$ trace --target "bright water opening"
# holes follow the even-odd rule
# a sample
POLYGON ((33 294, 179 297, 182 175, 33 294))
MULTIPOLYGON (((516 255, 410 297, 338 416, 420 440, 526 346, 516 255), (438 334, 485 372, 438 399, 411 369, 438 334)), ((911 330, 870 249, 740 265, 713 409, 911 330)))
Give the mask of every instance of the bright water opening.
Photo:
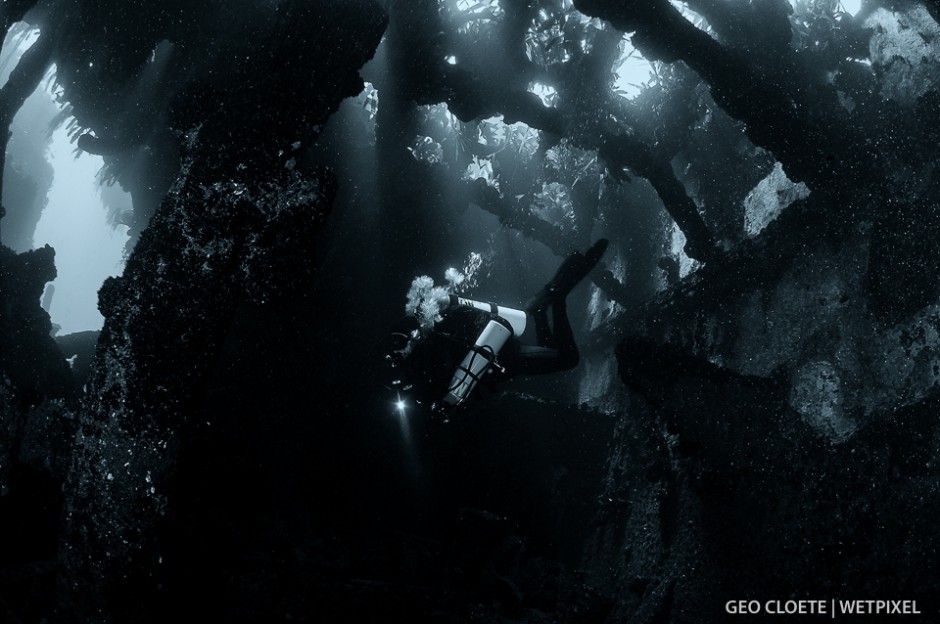
POLYGON ((48 204, 41 217, 34 235, 34 244, 38 247, 49 243, 56 251, 56 264, 58 275, 53 284, 55 291, 49 311, 53 322, 61 326, 60 334, 101 328, 104 320, 97 308, 97 292, 106 277, 120 275, 124 266, 124 250, 128 239, 127 227, 123 225, 113 226, 108 223, 106 208, 102 202, 96 177, 103 164, 102 157, 79 152, 76 158, 76 148, 69 140, 67 128, 63 126, 53 132, 47 155, 56 175, 48 196, 48 204))
MULTIPOLYGON (((61 334, 102 328, 103 318, 97 310, 97 292, 104 280, 123 271, 125 246, 128 239, 126 226, 111 226, 96 177, 103 165, 103 158, 78 151, 69 138, 67 122, 62 124, 48 136, 49 125, 56 112, 61 111, 64 105, 55 102, 53 70, 20 109, 11 127, 15 133, 32 136, 26 143, 38 146, 34 163, 41 163, 40 151, 45 143, 45 160, 53 167, 54 177, 47 196, 48 200, 31 237, 34 249, 49 243, 56 251, 55 263, 58 275, 53 284, 55 289, 49 310, 53 323, 59 325, 61 334)), ((24 24, 12 29, 6 40, 0 60, 0 78, 5 80, 23 54, 38 37, 38 31, 24 24)), ((108 189, 109 202, 130 208, 130 196, 116 188, 108 189)), ((7 151, 6 168, 29 161, 16 151, 12 141, 7 151)), ((11 189, 4 188, 5 198, 11 189)))

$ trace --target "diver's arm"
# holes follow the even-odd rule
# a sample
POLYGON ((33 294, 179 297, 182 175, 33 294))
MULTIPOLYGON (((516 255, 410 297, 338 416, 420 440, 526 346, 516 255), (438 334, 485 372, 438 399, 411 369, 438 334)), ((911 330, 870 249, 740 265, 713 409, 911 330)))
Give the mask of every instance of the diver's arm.
MULTIPOLYGON (((461 305, 471 307, 488 312, 505 320, 510 326, 514 335, 518 337, 524 333, 527 322, 527 316, 524 311, 498 305, 494 303, 462 298, 452 294, 449 297, 449 306, 456 307, 461 305)), ((441 304, 442 309, 448 306, 441 304)))

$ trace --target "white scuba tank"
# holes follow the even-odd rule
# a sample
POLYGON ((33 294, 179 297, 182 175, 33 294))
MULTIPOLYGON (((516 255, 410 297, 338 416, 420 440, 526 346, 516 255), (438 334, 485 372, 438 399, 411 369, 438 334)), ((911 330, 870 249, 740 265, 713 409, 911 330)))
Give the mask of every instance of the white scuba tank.
POLYGON ((493 313, 507 321, 512 330, 495 320, 490 320, 476 340, 474 345, 466 355, 454 374, 444 401, 448 405, 454 406, 463 402, 494 361, 498 353, 512 335, 520 336, 524 332, 526 324, 526 312, 492 304, 461 298, 451 295, 451 305, 457 304, 472 307, 493 313))

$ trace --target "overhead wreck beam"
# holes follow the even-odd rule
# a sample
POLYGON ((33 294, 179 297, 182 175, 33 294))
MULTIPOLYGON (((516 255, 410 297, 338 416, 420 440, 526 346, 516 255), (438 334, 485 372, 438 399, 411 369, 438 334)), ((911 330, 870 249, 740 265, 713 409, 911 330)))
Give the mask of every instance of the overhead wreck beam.
MULTIPOLYGON (((526 236, 543 244, 558 256, 566 256, 573 251, 571 243, 560 229, 526 210, 519 210, 507 200, 501 197, 498 190, 488 185, 482 180, 477 180, 467 184, 470 201, 499 218, 501 223, 508 227, 518 230, 526 236)), ((611 300, 625 307, 629 307, 631 299, 627 290, 604 263, 600 262, 589 275, 592 282, 611 300)))
MULTIPOLYGON (((669 162, 638 137, 625 134, 578 132, 569 127, 569 122, 559 110, 543 105, 537 95, 527 92, 509 92, 501 94, 494 94, 485 113, 477 110, 475 117, 487 114, 502 114, 507 123, 520 121, 536 129, 561 137, 568 137, 574 146, 589 150, 596 150, 615 177, 621 177, 624 169, 647 180, 658 194, 666 210, 675 221, 687 239, 686 253, 691 257, 703 261, 710 259, 716 251, 716 242, 698 211, 697 207, 674 174, 669 162)), ((457 90, 447 104, 457 104, 459 110, 466 105, 465 96, 457 90)))
POLYGON ((713 98, 729 115, 745 123, 747 133, 752 142, 773 152, 784 165, 791 179, 805 182, 815 191, 838 194, 842 190, 850 191, 843 182, 852 177, 866 179, 880 170, 881 157, 858 130, 849 124, 838 122, 844 118, 834 89, 821 85, 810 93, 767 78, 753 66, 743 54, 723 45, 687 20, 666 0, 632 0, 625 2, 602 0, 574 0, 577 9, 588 15, 608 20, 614 27, 624 32, 633 32, 632 42, 646 57, 667 62, 684 61, 711 87, 713 98), (815 104, 808 106, 810 96, 815 104))

